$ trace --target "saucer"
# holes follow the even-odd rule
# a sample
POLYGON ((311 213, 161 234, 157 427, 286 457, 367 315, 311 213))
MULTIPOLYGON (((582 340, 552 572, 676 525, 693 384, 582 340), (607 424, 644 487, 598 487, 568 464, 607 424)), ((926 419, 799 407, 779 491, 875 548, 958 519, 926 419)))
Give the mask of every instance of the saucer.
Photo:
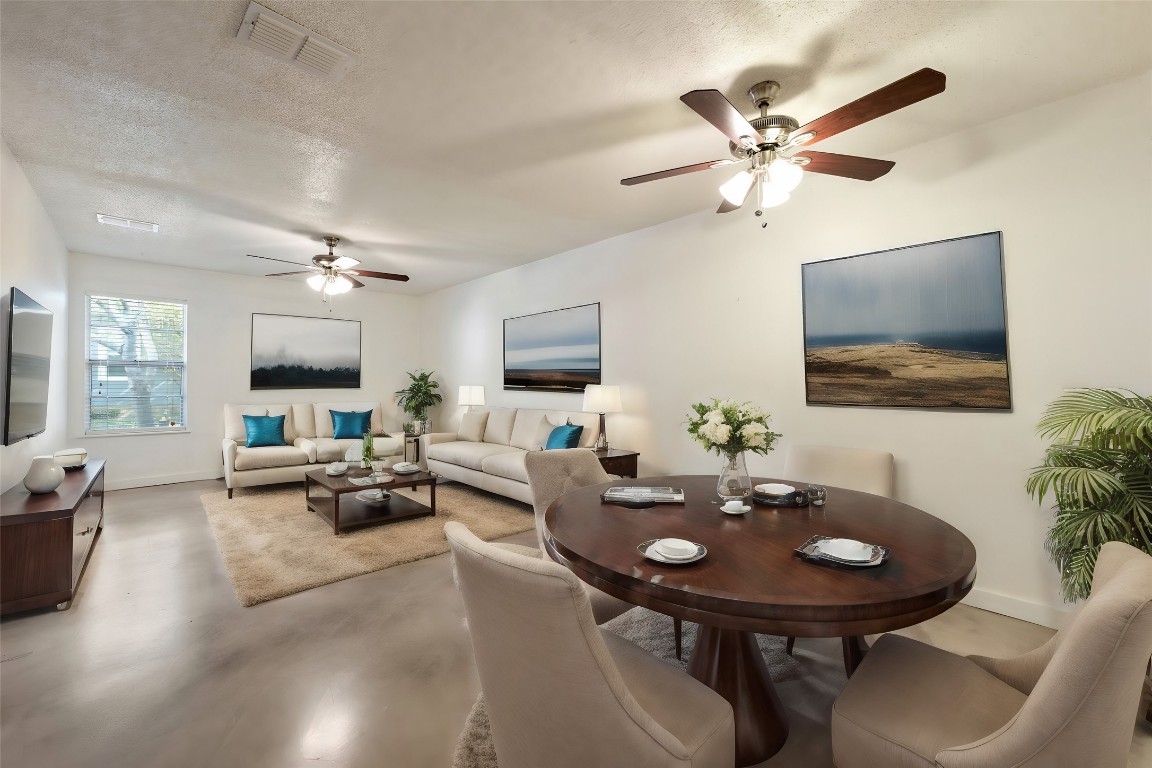
POLYGON ((744 505, 737 509, 730 510, 723 507, 725 506, 721 506, 721 510, 726 514, 733 515, 742 515, 748 512, 752 507, 748 505, 744 505))
POLYGON ((381 495, 377 496, 371 491, 362 491, 355 494, 355 498, 363 503, 372 504, 382 504, 388 502, 391 495, 385 492, 381 495))
POLYGON ((394 467, 390 468, 390 470, 393 474, 404 475, 417 473, 421 471, 419 468, 408 470, 399 470, 394 467))
POLYGON ((636 547, 637 551, 645 557, 654 561, 665 564, 672 564, 676 565, 693 563, 699 561, 707 555, 707 549, 702 545, 697 544, 698 549, 696 554, 685 559, 677 559, 669 558, 663 555, 656 549, 655 545, 658 539, 643 542, 636 547))
POLYGON ((769 483, 755 486, 753 490, 761 494, 769 496, 785 496, 795 492, 796 488, 790 485, 778 483, 769 483))

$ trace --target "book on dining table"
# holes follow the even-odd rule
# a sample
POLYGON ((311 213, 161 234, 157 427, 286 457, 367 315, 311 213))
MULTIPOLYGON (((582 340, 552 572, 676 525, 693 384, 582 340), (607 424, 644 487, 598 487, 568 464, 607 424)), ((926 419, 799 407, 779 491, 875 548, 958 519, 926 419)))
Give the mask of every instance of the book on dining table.
POLYGON ((665 503, 681 503, 685 501, 683 488, 644 486, 617 486, 608 489, 600 496, 604 502, 642 502, 665 503))

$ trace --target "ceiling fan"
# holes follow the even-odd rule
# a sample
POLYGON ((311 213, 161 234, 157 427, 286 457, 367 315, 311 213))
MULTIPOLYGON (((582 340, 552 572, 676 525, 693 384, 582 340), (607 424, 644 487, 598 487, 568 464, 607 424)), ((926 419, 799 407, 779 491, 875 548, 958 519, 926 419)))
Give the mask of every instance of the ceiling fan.
POLYGON ((250 257, 282 262, 306 267, 304 270, 270 274, 265 276, 280 276, 310 274, 306 282, 311 287, 322 294, 323 300, 327 302, 328 296, 345 293, 354 288, 362 288, 366 285, 355 278, 365 277, 405 282, 409 280, 408 275, 380 272, 362 269, 355 269, 361 262, 353 258, 345 256, 338 257, 332 252, 341 239, 335 236, 324 236, 323 241, 329 249, 328 253, 313 256, 311 266, 275 258, 248 254, 250 257))
POLYGON ((762 209, 777 206, 787 201, 806 171, 869 181, 884 175, 894 166, 894 162, 855 156, 812 151, 802 148, 945 91, 945 74, 929 68, 924 68, 802 126, 791 116, 767 114, 780 89, 779 83, 770 80, 758 83, 749 89, 748 96, 760 111, 760 116, 749 121, 718 90, 695 90, 681 96, 681 100, 730 139, 729 148, 734 159, 714 160, 624 179, 619 183, 628 186, 733 164, 748 163, 746 167, 719 188, 724 199, 716 213, 725 213, 738 209, 748 200, 754 187, 757 191, 757 216, 762 215, 762 209))

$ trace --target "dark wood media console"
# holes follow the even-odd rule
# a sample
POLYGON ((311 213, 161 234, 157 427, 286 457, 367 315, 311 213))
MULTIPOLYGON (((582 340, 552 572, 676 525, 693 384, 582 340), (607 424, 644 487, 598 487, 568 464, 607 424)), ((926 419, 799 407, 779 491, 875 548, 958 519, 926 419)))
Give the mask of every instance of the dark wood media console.
POLYGON ((104 459, 90 459, 84 468, 67 472, 65 479, 54 493, 31 494, 21 486, 10 489, 0 497, 0 615, 54 605, 60 608, 68 607, 76 592, 86 564, 103 523, 104 479, 104 459))

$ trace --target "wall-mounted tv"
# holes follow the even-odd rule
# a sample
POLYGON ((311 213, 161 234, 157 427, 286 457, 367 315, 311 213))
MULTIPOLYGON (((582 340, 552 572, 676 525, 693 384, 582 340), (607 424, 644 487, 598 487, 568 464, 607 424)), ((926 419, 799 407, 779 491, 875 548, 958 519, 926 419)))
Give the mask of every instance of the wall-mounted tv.
POLYGON ((47 418, 53 313, 13 286, 6 319, 8 323, 8 348, 5 387, 4 444, 9 445, 45 432, 47 418))
POLYGON ((504 389, 554 391, 583 391, 587 384, 601 384, 600 304, 596 303, 506 319, 504 323, 504 389))

